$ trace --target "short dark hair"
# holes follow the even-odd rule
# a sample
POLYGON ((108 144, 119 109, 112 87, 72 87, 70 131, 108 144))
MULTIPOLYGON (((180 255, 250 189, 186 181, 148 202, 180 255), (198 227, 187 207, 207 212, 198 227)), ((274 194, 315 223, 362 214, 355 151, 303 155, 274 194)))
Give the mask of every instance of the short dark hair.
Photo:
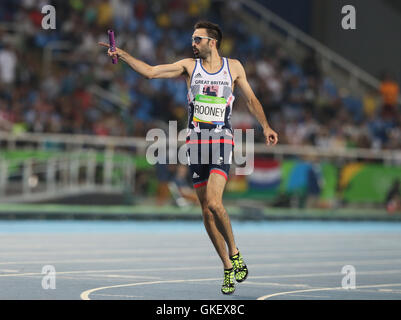
POLYGON ((217 40, 216 46, 219 50, 222 39, 222 32, 219 26, 218 25, 208 21, 202 20, 203 21, 199 21, 195 24, 194 29, 197 30, 195 29, 205 28, 207 31, 208 36, 212 38, 217 40))

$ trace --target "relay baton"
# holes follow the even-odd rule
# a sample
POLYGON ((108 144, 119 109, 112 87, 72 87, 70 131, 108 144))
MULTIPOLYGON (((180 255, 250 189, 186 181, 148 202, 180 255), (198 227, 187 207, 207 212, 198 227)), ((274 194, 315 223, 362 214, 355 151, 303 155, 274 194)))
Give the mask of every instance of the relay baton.
MULTIPOLYGON (((114 34, 113 30, 108 30, 109 41, 110 47, 111 52, 115 52, 116 51, 115 46, 115 41, 114 34)), ((117 63, 118 58, 116 57, 112 57, 112 63, 115 64, 117 63)))

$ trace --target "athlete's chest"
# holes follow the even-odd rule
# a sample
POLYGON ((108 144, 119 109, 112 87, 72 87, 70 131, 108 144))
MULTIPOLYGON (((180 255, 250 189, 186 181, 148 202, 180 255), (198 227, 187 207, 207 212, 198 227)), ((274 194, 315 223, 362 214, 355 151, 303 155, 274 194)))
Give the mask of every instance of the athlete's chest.
POLYGON ((188 89, 193 88, 199 88, 202 92, 204 94, 215 96, 221 95, 222 91, 229 89, 233 93, 235 82, 237 75, 231 72, 230 67, 229 60, 226 58, 222 58, 222 63, 219 69, 212 72, 205 67, 200 59, 196 59, 191 67, 188 71, 187 85, 188 89))

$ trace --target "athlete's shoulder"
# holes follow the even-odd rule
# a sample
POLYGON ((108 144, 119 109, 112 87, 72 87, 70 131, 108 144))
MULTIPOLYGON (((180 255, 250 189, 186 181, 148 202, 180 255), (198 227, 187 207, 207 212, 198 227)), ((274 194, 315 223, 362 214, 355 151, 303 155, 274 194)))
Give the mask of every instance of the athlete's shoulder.
POLYGON ((229 66, 231 73, 233 73, 236 75, 242 74, 244 72, 244 68, 240 60, 236 59, 231 59, 227 58, 229 66))
POLYGON ((227 58, 227 60, 230 66, 231 69, 231 67, 233 68, 237 68, 242 67, 242 63, 237 59, 227 58))
POLYGON ((228 64, 229 64, 230 72, 232 76, 233 81, 235 81, 240 77, 244 77, 245 73, 244 67, 243 66, 241 62, 237 59, 231 59, 227 58, 228 64))

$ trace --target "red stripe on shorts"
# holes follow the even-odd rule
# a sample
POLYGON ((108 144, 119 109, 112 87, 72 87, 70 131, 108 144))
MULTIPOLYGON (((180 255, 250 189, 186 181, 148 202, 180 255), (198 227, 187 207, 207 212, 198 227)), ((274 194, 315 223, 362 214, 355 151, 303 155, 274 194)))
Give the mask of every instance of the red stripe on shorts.
POLYGON ((195 187, 193 188, 198 188, 206 185, 207 183, 207 181, 202 181, 204 182, 200 182, 193 185, 195 187))
POLYGON ((216 169, 213 169, 209 172, 212 173, 216 173, 222 175, 226 180, 228 179, 227 175, 224 171, 216 169))

